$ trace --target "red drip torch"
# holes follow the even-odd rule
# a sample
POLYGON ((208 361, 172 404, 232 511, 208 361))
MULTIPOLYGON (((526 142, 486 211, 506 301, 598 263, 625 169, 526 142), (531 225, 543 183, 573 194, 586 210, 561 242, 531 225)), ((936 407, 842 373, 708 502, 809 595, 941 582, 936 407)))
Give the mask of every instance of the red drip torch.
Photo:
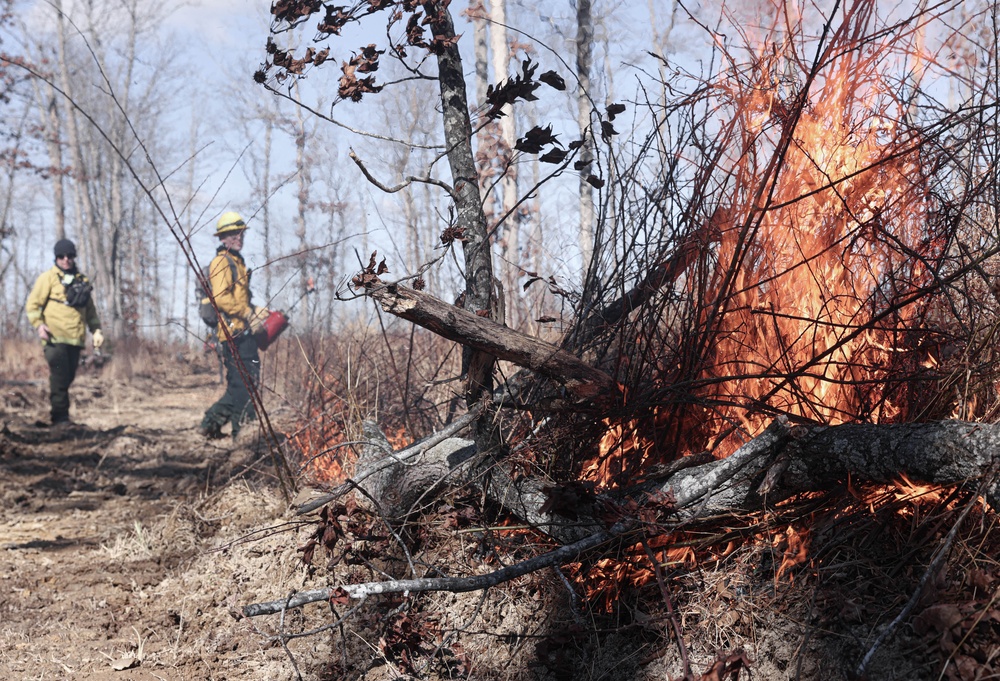
MULTIPOLYGON (((261 324, 259 329, 255 332, 255 336, 259 350, 266 350, 289 325, 289 319, 285 312, 275 310, 270 312, 261 324)), ((309 294, 315 291, 315 283, 311 276, 307 281, 305 292, 288 308, 289 312, 293 309, 309 294)))

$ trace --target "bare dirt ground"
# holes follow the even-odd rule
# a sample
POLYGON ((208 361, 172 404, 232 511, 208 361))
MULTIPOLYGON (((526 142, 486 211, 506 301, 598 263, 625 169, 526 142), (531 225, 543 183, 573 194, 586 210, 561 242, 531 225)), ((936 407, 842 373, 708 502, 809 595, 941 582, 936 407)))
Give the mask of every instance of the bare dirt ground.
MULTIPOLYGON (((86 679, 90 681, 324 679, 379 681, 404 678, 645 681, 680 678, 683 666, 657 583, 646 584, 611 616, 588 612, 563 577, 551 571, 529 575, 487 591, 375 600, 354 611, 345 627, 330 627, 337 611, 316 603, 280 617, 241 618, 241 607, 332 584, 383 579, 411 559, 427 574, 480 574, 544 549, 509 543, 502 552, 481 533, 460 532, 446 520, 464 513, 454 499, 444 499, 410 532, 411 557, 381 555, 373 564, 328 566, 319 552, 312 568, 303 565, 299 549, 313 526, 291 515, 273 476, 269 452, 252 436, 208 442, 195 432, 203 410, 222 392, 214 365, 205 357, 120 356, 103 368, 84 367, 72 389, 75 426, 60 431, 36 426, 47 410, 46 371, 32 352, 28 364, 0 379, 0 679, 86 679), (274 634, 325 628, 318 634, 277 643, 274 634)), ((676 614, 697 679, 719 655, 745 650, 754 679, 850 679, 849 671, 914 591, 930 555, 955 516, 942 501, 886 505, 886 515, 859 501, 827 524, 810 521, 815 538, 796 570, 781 578, 779 565, 796 551, 780 527, 763 543, 755 529, 730 552, 671 576, 676 614)), ((1000 573, 995 560, 995 516, 980 515, 925 595, 916 615, 888 640, 873 662, 868 679, 945 679, 951 681, 993 678, 1000 654, 1000 573)))
POLYGON ((0 402, 0 473, 3 477, 0 538, 0 679, 254 679, 287 678, 290 667, 286 655, 233 615, 258 584, 295 582, 294 540, 257 543, 245 551, 219 550, 251 529, 266 526, 284 510, 266 472, 269 462, 251 443, 205 442, 194 429, 204 408, 222 393, 211 365, 181 362, 175 371, 155 376, 131 366, 117 376, 84 367, 72 389, 74 426, 60 431, 37 427, 34 422, 47 416, 47 386, 41 381, 6 381, 0 402))

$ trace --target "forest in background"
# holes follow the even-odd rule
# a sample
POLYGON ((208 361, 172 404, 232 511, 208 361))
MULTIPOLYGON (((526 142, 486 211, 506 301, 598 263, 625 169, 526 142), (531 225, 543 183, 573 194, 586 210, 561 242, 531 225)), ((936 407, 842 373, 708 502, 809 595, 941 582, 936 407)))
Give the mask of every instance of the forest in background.
MULTIPOLYGON (((477 463, 460 473, 446 468, 449 489, 472 491, 490 503, 476 512, 508 514, 556 544, 578 552, 631 537, 611 563, 584 562, 569 588, 608 609, 627 585, 661 583, 666 566, 690 567, 709 546, 674 552, 689 512, 752 512, 795 495, 862 479, 876 485, 858 494, 883 495, 892 475, 927 483, 956 529, 975 500, 993 496, 991 458, 972 434, 987 432, 996 412, 997 140, 997 7, 989 3, 948 2, 885 7, 871 0, 811 6, 782 2, 639 10, 577 2, 561 23, 535 20, 545 36, 517 26, 539 15, 499 0, 486 6, 375 0, 344 6, 286 0, 272 4, 270 32, 257 48, 256 95, 236 110, 256 112, 239 165, 252 192, 225 205, 247 211, 262 255, 254 288, 277 308, 315 280, 322 283, 296 313, 287 341, 301 349, 295 405, 299 423, 285 434, 316 477, 356 476, 379 450, 410 453, 430 433, 470 424, 477 463), (975 443, 949 461, 855 455, 861 441, 898 448, 883 431, 833 429, 942 423, 941 435, 975 443), (752 452, 756 442, 773 457, 724 490, 714 487, 752 452), (619 27, 642 16, 654 33, 649 45, 638 45, 619 27), (285 172, 271 171, 275 137, 285 136, 285 172), (282 210, 252 197, 281 197, 282 210)), ((197 258, 217 208, 196 170, 204 140, 192 131, 185 145, 161 134, 164 98, 151 92, 155 82, 196 86, 136 57, 141 11, 114 49, 100 30, 85 42, 87 20, 58 14, 44 54, 4 40, 5 114, 22 123, 9 138, 1 274, 11 333, 27 333, 18 315, 40 234, 27 226, 40 216, 79 241, 113 340, 138 335, 161 341, 197 335, 175 301, 187 299, 197 258)), ((381 497, 399 481, 366 490, 385 525, 420 513, 438 486, 420 478, 413 496, 381 497)), ((806 563, 809 552, 792 547, 803 528, 789 533, 777 576, 806 563)), ((330 510, 319 525, 330 532, 349 521, 330 510)), ((405 554, 410 536, 392 535, 405 554)))

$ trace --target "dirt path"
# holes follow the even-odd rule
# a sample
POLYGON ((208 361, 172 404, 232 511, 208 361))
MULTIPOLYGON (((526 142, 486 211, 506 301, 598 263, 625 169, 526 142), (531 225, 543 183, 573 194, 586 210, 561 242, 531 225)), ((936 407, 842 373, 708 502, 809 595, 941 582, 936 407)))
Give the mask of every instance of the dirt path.
POLYGON ((203 410, 220 392, 217 376, 208 368, 182 364, 168 376, 131 375, 124 379, 108 370, 84 371, 72 388, 75 426, 59 431, 36 427, 35 420, 45 415, 46 387, 40 382, 0 385, 0 473, 3 477, 0 522, 0 679, 240 679, 289 678, 291 668, 281 648, 264 646, 265 639, 231 614, 258 592, 269 596, 269 583, 296 583, 294 536, 218 550, 252 529, 279 522, 283 507, 270 483, 268 459, 251 442, 203 441, 194 430, 203 410))

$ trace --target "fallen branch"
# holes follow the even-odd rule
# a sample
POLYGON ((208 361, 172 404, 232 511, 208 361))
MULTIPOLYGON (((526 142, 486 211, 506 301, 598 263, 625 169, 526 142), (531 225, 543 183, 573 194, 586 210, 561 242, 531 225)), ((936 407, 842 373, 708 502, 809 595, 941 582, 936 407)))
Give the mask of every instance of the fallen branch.
MULTIPOLYGON (((1000 426, 958 421, 891 425, 851 424, 829 427, 791 427, 782 417, 727 458, 676 472, 658 489, 674 498, 682 524, 706 511, 718 513, 759 509, 765 501, 776 501, 801 492, 824 489, 849 479, 888 483, 903 475, 915 481, 943 485, 960 484, 989 475, 1000 461, 1000 426), (761 479, 770 479, 763 496, 761 479)), ((491 497, 529 523, 557 538, 569 531, 590 533, 553 551, 482 576, 396 580, 350 585, 304 592, 283 600, 245 606, 246 616, 268 614, 329 598, 340 590, 356 599, 376 594, 431 591, 468 591, 488 588, 545 567, 561 565, 582 553, 626 532, 636 525, 621 521, 608 531, 596 518, 584 515, 571 523, 539 510, 546 499, 538 482, 514 484, 509 477, 493 489, 505 490, 503 494, 490 493, 491 497)), ((983 486, 988 501, 996 509, 997 491, 995 480, 983 486)), ((399 454, 379 462, 379 466, 399 463, 399 454)))
POLYGON ((532 370, 564 385, 578 400, 590 402, 596 407, 614 402, 619 396, 618 386, 608 374, 588 364, 569 352, 547 342, 521 333, 487 318, 445 302, 425 293, 396 284, 377 283, 367 288, 367 294, 380 303, 384 311, 417 324, 445 338, 532 370))
POLYGON ((342 591, 352 598, 362 599, 372 595, 395 593, 411 593, 433 591, 447 591, 456 593, 480 590, 495 586, 546 567, 561 565, 574 559, 582 553, 623 534, 635 527, 634 523, 622 521, 605 531, 590 536, 585 539, 524 561, 508 566, 487 574, 468 577, 440 578, 426 578, 363 583, 301 592, 284 599, 269 602, 248 605, 243 608, 243 614, 248 617, 273 614, 314 602, 327 600, 342 591))

